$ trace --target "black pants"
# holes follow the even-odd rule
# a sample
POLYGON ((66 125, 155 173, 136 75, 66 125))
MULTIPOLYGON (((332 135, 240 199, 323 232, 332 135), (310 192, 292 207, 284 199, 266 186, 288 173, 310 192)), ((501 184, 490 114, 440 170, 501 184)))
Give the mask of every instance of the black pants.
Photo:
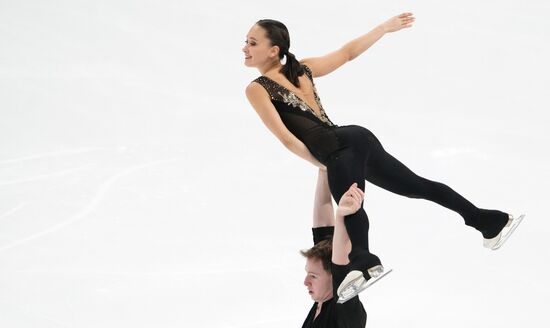
MULTIPOLYGON (((377 138, 368 130, 359 126, 343 126, 336 129, 340 149, 331 155, 327 163, 327 171, 330 190, 337 203, 342 196, 354 182, 358 183, 359 188, 364 190, 366 180, 382 188, 397 194, 412 198, 419 198, 429 200, 456 212, 464 218, 465 224, 473 227, 480 231, 485 238, 491 238, 497 235, 508 220, 508 214, 499 211, 479 209, 470 202, 446 185, 438 182, 431 181, 417 175, 396 159, 385 151, 377 138)), ((365 270, 380 263, 379 258, 369 252, 368 243, 368 236, 369 224, 367 215, 362 207, 360 210, 344 219, 345 225, 352 244, 352 251, 350 255, 350 260, 355 269, 365 270)))

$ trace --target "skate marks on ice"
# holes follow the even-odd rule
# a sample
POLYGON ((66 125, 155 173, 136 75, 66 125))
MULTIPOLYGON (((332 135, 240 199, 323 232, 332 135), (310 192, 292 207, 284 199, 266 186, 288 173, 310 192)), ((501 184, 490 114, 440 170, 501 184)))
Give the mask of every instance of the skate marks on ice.
POLYGON ((87 169, 91 167, 97 163, 91 163, 79 167, 71 168, 50 173, 38 175, 26 178, 19 179, 8 181, 0 181, 0 187, 10 185, 30 182, 34 182, 40 180, 47 179, 52 177, 64 175, 80 171, 87 169))
POLYGON ((21 202, 16 206, 2 213, 0 213, 0 220, 7 218, 11 216, 19 211, 25 207, 27 203, 25 202, 21 202))
POLYGON ((65 155, 69 155, 89 153, 93 152, 102 151, 106 151, 119 150, 117 151, 125 150, 125 147, 119 147, 115 148, 111 147, 88 147, 86 148, 69 149, 63 150, 55 151, 19 157, 8 159, 0 160, 0 165, 16 163, 33 160, 55 157, 59 157, 65 155))
MULTIPOLYGON (((126 149, 123 147, 90 147, 86 148, 69 149, 49 152, 30 155, 8 159, 0 160, 0 166, 9 166, 12 164, 21 164, 25 162, 32 162, 45 159, 59 159, 64 156, 71 155, 77 155, 88 154, 96 152, 114 151, 120 153, 126 149)), ((81 166, 73 167, 61 170, 18 179, 0 181, 0 187, 23 183, 33 182, 54 177, 81 171, 89 168, 98 163, 94 162, 92 163, 87 163, 81 166)))
POLYGON ((181 159, 179 156, 172 158, 154 161, 129 167, 111 176, 101 183, 95 194, 90 200, 78 213, 71 217, 42 231, 12 242, 6 245, 0 246, 0 252, 10 249, 46 235, 59 230, 71 224, 84 218, 94 211, 105 197, 108 192, 118 180, 124 177, 135 173, 141 170, 160 165, 181 159))

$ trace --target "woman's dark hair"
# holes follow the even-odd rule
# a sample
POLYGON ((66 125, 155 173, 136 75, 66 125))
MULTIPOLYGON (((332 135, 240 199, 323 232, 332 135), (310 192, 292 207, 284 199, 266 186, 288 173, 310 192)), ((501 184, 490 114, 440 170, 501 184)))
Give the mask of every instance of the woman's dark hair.
POLYGON ((267 37, 271 42, 272 46, 278 46, 280 50, 279 53, 279 60, 286 56, 286 63, 280 70, 292 84, 299 88, 300 85, 298 77, 304 74, 304 70, 302 66, 292 53, 289 52, 290 44, 290 39, 287 27, 282 23, 278 21, 269 19, 261 19, 256 24, 264 29, 267 37))

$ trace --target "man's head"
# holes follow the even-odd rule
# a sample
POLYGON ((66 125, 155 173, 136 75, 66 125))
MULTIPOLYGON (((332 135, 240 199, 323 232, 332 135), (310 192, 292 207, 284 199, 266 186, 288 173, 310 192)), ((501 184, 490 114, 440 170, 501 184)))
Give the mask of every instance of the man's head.
POLYGON ((333 297, 332 275, 330 270, 331 266, 332 248, 332 240, 325 240, 318 243, 313 247, 305 251, 301 251, 301 253, 306 259, 306 264, 305 268, 306 272, 306 276, 304 280, 304 284, 307 288, 312 299, 317 302, 322 302, 333 297))

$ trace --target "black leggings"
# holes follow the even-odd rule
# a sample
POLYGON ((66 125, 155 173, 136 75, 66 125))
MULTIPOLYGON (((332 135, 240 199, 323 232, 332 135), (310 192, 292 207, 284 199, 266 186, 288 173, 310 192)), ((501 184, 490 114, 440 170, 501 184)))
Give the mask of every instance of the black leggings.
MULTIPOLYGON (((342 196, 355 181, 364 192, 365 180, 382 188, 397 194, 412 198, 419 198, 429 200, 456 212, 464 218, 465 224, 473 227, 480 231, 485 238, 491 238, 497 235, 508 220, 508 214, 499 211, 479 209, 459 194, 445 184, 428 180, 417 175, 388 153, 384 149, 376 137, 368 129, 358 126, 339 127, 336 133, 341 146, 340 150, 331 155, 327 163, 327 170, 329 186, 333 197, 338 203, 342 196)), ((362 206, 356 213, 346 216, 344 220, 348 234, 352 243, 352 251, 350 255, 352 266, 363 271, 375 265, 380 264, 380 260, 368 250, 368 234, 369 224, 367 215, 362 206)))

